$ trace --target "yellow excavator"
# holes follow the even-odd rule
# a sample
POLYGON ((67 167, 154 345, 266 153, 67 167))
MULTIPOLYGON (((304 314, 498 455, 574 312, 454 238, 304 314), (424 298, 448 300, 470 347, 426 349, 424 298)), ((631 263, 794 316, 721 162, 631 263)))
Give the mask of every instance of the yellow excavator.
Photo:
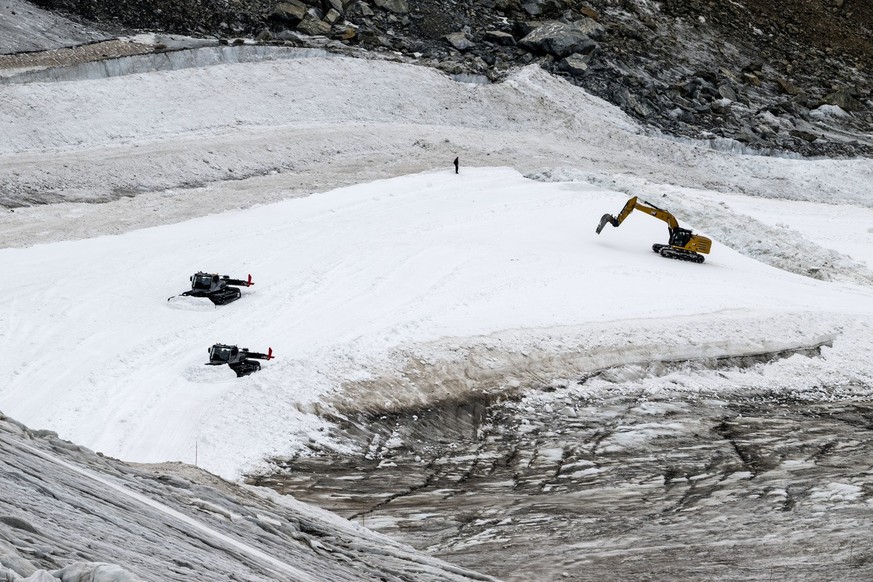
POLYGON ((640 202, 637 197, 632 197, 627 202, 617 217, 604 213, 596 230, 599 235, 607 222, 617 228, 633 210, 638 210, 662 220, 668 224, 669 238, 668 244, 653 244, 652 249, 663 257, 700 263, 704 263, 704 255, 710 252, 712 241, 707 237, 693 234, 691 230, 681 228, 676 219, 670 212, 657 207, 646 201, 640 202))

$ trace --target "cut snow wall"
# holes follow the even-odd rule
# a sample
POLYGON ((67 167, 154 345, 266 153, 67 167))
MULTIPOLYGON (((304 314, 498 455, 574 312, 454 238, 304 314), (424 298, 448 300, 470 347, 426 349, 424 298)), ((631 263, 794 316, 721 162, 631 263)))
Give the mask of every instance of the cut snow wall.
POLYGON ((33 71, 28 71, 0 79, 0 84, 14 84, 39 82, 91 80, 156 71, 168 71, 225 64, 255 62, 275 60, 330 57, 331 53, 322 49, 314 49, 252 45, 241 46, 219 46, 144 54, 90 62, 64 67, 55 67, 33 71))

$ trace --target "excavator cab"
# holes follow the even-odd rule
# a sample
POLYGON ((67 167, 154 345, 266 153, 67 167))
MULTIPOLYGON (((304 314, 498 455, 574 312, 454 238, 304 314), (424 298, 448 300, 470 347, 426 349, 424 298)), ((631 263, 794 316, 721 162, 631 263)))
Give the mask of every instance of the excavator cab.
POLYGON ((681 228, 670 229, 669 245, 684 248, 692 238, 692 231, 681 228))
MULTIPOLYGON (((699 235, 695 235, 688 229, 677 228, 671 230, 669 245, 675 249, 695 253, 709 254, 711 248, 711 239, 699 235)), ((699 260, 691 258, 696 262, 703 262, 703 257, 699 255, 699 260)))

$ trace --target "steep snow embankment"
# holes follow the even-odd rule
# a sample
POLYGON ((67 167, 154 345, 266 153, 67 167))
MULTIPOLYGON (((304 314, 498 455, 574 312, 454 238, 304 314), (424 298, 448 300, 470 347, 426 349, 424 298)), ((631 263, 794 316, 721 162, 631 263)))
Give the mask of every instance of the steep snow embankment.
POLYGON ((98 580, 106 582, 220 580, 320 582, 401 579, 440 581, 493 580, 428 557, 323 511, 260 490, 235 486, 189 467, 132 467, 60 440, 51 434, 35 433, 0 414, 0 445, 5 467, 0 476, 0 575, 5 580, 98 580))
MULTIPOLYGON (((352 393, 382 405, 397 384, 385 380, 379 390, 357 392, 355 387, 404 373, 410 349, 423 366, 469 376, 470 358, 452 345, 492 348, 474 359, 485 369, 503 366, 506 372, 489 380, 495 388, 530 369, 555 374, 584 373, 586 369, 649 359, 682 358, 694 353, 722 356, 810 345, 834 335, 847 320, 873 314, 873 292, 864 288, 820 282, 766 267, 718 243, 705 265, 664 260, 650 251, 651 243, 666 238, 664 224, 635 214, 621 228, 593 234, 599 215, 619 209, 627 195, 584 184, 534 183, 507 169, 478 169, 455 174, 443 170, 377 182, 275 204, 117 236, 0 251, 7 270, 0 291, 4 307, 0 349, 8 356, 0 374, 0 407, 10 415, 119 458, 143 461, 194 460, 196 448, 200 464, 227 477, 268 454, 284 454, 323 440, 322 421, 312 414, 331 393, 339 399, 352 393), (237 276, 253 273, 256 284, 236 304, 203 310, 178 309, 165 298, 186 289, 188 275, 201 268, 237 276), (205 367, 206 349, 215 342, 234 343, 260 351, 272 346, 278 357, 256 375, 238 380, 228 369, 205 367), (560 364, 561 353, 581 355, 574 363, 560 364)), ((408 399, 438 397, 426 377, 407 383, 408 399)))

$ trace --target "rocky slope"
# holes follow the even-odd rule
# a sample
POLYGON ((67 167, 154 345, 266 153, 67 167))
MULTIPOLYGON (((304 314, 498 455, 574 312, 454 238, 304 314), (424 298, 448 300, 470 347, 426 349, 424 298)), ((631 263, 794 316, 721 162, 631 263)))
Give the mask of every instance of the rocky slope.
POLYGON ((455 74, 475 74, 497 81, 513 66, 535 62, 615 104, 657 131, 697 139, 729 138, 757 150, 796 152, 804 156, 873 154, 873 6, 861 0, 739 0, 731 3, 696 0, 587 0, 335 0, 189 0, 178 2, 167 0, 35 0, 40 6, 63 10, 106 27, 136 28, 218 37, 224 41, 251 35, 263 42, 302 45, 329 41, 394 54, 455 74))

